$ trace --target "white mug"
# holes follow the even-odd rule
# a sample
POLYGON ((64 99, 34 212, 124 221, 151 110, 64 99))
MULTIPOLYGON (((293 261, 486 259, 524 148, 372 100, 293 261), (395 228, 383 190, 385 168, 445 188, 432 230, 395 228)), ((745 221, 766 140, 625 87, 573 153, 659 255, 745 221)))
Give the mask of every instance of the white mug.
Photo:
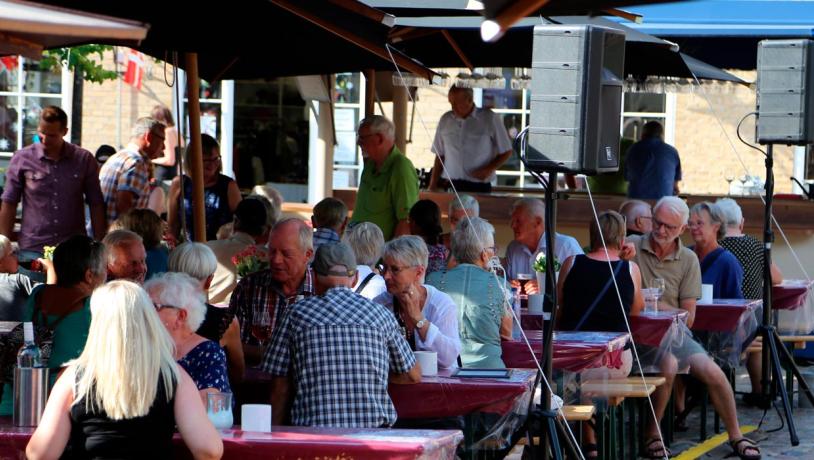
POLYGON ((241 407, 241 431, 251 431, 256 432, 271 433, 271 428, 272 406, 268 404, 243 404, 241 407))
POLYGON ((421 367, 422 376, 433 376, 437 375, 438 370, 437 361, 437 352, 433 351, 415 351, 414 353, 417 360, 421 367))
POLYGON ((700 302, 705 304, 709 304, 713 302, 713 284, 702 284, 702 292, 700 302))

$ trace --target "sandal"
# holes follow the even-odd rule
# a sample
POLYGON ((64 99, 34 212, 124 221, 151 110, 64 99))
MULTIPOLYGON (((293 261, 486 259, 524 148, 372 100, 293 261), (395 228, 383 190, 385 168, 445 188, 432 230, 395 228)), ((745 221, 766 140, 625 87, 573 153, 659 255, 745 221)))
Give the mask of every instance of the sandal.
POLYGON ((761 460, 761 455, 760 450, 755 442, 747 438, 744 437, 737 440, 731 440, 729 443, 734 453, 742 460, 761 460), (758 452, 755 454, 747 454, 748 449, 754 452, 758 452))
POLYGON ((642 458, 654 460, 659 459, 670 458, 672 454, 669 449, 664 446, 660 438, 655 437, 648 440, 644 445, 644 451, 642 458))
POLYGON ((583 443, 583 452, 584 458, 589 459, 598 459, 598 445, 595 443, 583 443))

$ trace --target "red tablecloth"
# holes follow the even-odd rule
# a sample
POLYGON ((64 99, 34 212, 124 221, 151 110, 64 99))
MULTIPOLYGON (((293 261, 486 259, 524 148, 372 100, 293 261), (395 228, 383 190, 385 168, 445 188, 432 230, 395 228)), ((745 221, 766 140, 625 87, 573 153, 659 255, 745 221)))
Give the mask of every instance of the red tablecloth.
MULTIPOLYGON (((621 354, 630 336, 625 333, 587 332, 576 332, 556 331, 554 338, 554 345, 553 368, 575 372, 602 365, 617 367, 621 366, 621 354)), ((526 342, 521 339, 516 341, 502 341, 502 358, 507 367, 537 369, 526 342)), ((537 359, 542 361, 542 331, 536 330, 526 330, 526 335, 537 359)))
POLYGON ((510 379, 481 379, 450 377, 450 371, 439 371, 439 375, 434 377, 423 377, 421 383, 413 385, 390 385, 389 392, 400 419, 433 418, 458 416, 481 412, 505 415, 513 409, 517 401, 525 397, 531 397, 536 375, 535 371, 527 369, 511 369, 510 379))
POLYGON ((629 317, 629 322, 634 341, 638 345, 645 345, 651 347, 660 347, 663 341, 666 336, 671 336, 671 330, 676 327, 678 321, 685 321, 688 314, 686 311, 681 311, 669 310, 671 311, 647 312, 643 312, 639 315, 629 317))
MULTIPOLYGON (((450 370, 439 370, 439 375, 434 377, 422 377, 422 382, 414 385, 390 385, 389 392, 399 418, 435 418, 465 415, 476 412, 486 412, 504 415, 510 411, 518 398, 531 393, 536 373, 526 369, 514 369, 509 379, 478 379, 450 377, 450 370)), ((248 403, 269 403, 271 376, 256 369, 248 369, 243 383, 236 387, 235 391, 241 404, 248 403)))
POLYGON ((543 326, 544 313, 529 313, 527 309, 521 309, 521 325, 524 330, 542 330, 543 326))
POLYGON ((789 282, 787 281, 780 285, 774 285, 772 289, 772 308, 776 310, 794 310, 804 305, 809 291, 814 281, 799 281, 789 282))
MULTIPOLYGON (((454 459, 457 446, 463 438, 461 431, 440 430, 349 429, 297 427, 278 427, 274 426, 271 433, 254 433, 231 430, 223 431, 224 452, 223 459, 239 460, 324 458, 337 459, 411 459, 431 460, 454 459)), ((5 418, 0 421, 0 459, 24 459, 24 449, 34 429, 12 427, 9 419, 5 418)), ((175 458, 193 458, 177 433, 174 439, 175 458)))
POLYGON ((762 300, 736 299, 713 299, 713 302, 709 304, 698 302, 694 321, 691 328, 696 331, 719 332, 734 332, 738 327, 746 319, 745 315, 753 315, 754 310, 762 306, 762 300))

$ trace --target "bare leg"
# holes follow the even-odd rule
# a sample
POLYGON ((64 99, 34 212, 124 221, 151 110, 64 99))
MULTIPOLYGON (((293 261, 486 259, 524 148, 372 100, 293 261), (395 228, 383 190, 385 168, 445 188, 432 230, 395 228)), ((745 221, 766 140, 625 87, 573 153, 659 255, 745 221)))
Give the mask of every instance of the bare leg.
POLYGON ((719 366, 715 364, 709 356, 703 353, 693 355, 689 358, 690 370, 691 375, 692 375, 706 385, 714 408, 721 418, 727 430, 730 440, 734 440, 742 438, 742 434, 740 430, 737 418, 736 407, 733 393, 730 385, 724 373, 719 366))
POLYGON ((751 394, 760 394, 762 391, 761 377, 762 379, 762 361, 761 353, 748 353, 746 363, 746 365, 751 385, 751 394))
POLYGON ((677 359, 671 354, 666 354, 660 364, 661 376, 665 378, 665 383, 657 387, 653 395, 652 400, 656 417, 655 421, 650 415, 648 419, 646 434, 647 439, 659 437, 659 426, 656 420, 661 421, 670 398, 670 394, 673 388, 673 384, 677 371, 677 359))

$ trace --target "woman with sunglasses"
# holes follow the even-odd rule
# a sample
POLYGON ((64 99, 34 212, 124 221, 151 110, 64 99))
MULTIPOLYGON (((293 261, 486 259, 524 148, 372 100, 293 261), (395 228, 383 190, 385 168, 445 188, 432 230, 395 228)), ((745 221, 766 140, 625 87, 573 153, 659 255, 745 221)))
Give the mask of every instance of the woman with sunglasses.
POLYGON ((205 403, 208 392, 232 392, 228 377, 225 351, 216 343, 196 333, 204 319, 206 311, 203 295, 200 291, 198 283, 190 276, 184 273, 168 272, 155 277, 145 283, 144 288, 152 300, 159 317, 169 333, 175 345, 175 358, 180 366, 187 372, 195 383, 205 403))

